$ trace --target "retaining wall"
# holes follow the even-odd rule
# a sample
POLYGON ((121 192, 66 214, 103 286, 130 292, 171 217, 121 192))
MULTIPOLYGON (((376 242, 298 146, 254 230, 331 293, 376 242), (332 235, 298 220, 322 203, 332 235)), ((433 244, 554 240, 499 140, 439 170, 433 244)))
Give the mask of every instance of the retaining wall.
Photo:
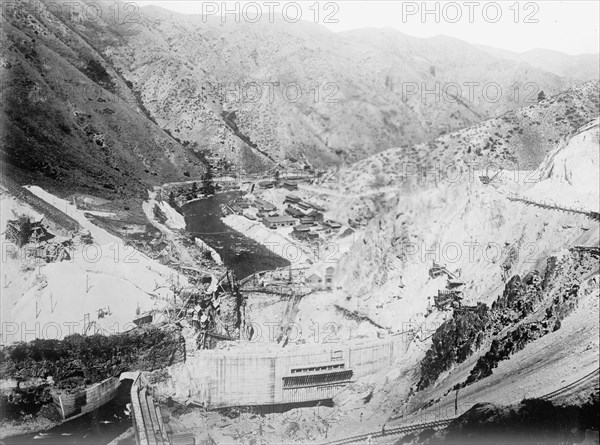
POLYGON ((82 415, 92 411, 112 400, 116 396, 120 382, 118 378, 114 377, 109 378, 75 394, 52 394, 54 403, 61 409, 63 420, 77 415, 82 415))

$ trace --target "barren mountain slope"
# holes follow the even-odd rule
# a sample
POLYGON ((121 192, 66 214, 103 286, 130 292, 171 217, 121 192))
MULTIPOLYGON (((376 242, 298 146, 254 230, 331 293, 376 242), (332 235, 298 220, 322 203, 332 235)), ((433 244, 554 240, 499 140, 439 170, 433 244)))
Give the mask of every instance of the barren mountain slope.
POLYGON ((536 49, 520 53, 510 51, 496 48, 484 45, 476 45, 481 49, 500 58, 520 62, 524 62, 530 65, 557 75, 568 77, 585 81, 598 79, 600 75, 600 62, 598 54, 592 54, 570 55, 557 51, 542 49, 536 49))
POLYGON ((503 112, 537 101, 537 94, 554 95, 573 82, 522 63, 498 58, 464 41, 443 37, 427 39, 412 38, 390 29, 366 29, 336 34, 310 22, 234 23, 174 13, 153 6, 133 11, 124 3, 100 4, 99 12, 82 14, 82 3, 58 10, 42 2, 33 6, 22 2, 4 10, 6 47, 3 68, 4 88, 3 111, 7 116, 4 149, 11 164, 29 168, 48 176, 74 179, 90 176, 89 186, 124 188, 130 182, 138 184, 200 168, 194 157, 145 118, 153 119, 189 149, 213 151, 250 170, 261 170, 274 162, 305 161, 315 164, 351 162, 393 146, 406 147, 470 125, 503 112), (133 180, 120 178, 127 172, 133 180), (143 168, 131 167, 140 162, 143 168))
POLYGON ((129 196, 142 193, 149 184, 160 183, 181 177, 185 170, 199 176, 205 168, 198 158, 159 128, 138 109, 135 96, 122 79, 93 47, 76 32, 77 25, 57 17, 41 3, 35 2, 36 8, 26 3, 16 3, 3 9, 1 78, 3 82, 1 117, 3 122, 1 144, 3 161, 8 164, 7 173, 23 181, 33 179, 63 188, 67 185, 73 189, 114 196, 129 196))
POLYGON ((60 14, 43 22, 51 31, 35 37, 66 60, 84 70, 90 55, 95 54, 109 75, 103 77, 122 98, 147 110, 157 123, 190 147, 214 151, 247 168, 258 169, 279 161, 350 162, 392 146, 410 146, 537 100, 537 94, 543 90, 546 95, 556 94, 573 82, 522 63, 502 60, 460 40, 446 38, 418 39, 387 29, 333 33, 321 26, 308 22, 234 23, 174 13, 153 6, 131 13, 124 3, 102 4, 102 17, 91 20, 84 14, 60 14), (116 9, 122 14, 115 21, 116 9), (131 95, 128 86, 132 87, 136 95, 131 95))
MULTIPOLYGON (((437 280, 422 280, 433 261, 448 263, 448 268, 461 269, 467 301, 485 301, 483 297, 500 285, 503 274, 525 272, 561 248, 579 244, 588 244, 598 237, 598 223, 582 215, 541 208, 511 199, 515 196, 540 202, 554 202, 556 206, 582 208, 587 211, 599 211, 593 197, 598 195, 598 134, 598 126, 593 123, 561 145, 559 151, 552 154, 549 162, 554 162, 555 168, 551 169, 546 161, 537 172, 523 171, 507 171, 499 175, 488 185, 483 184, 477 175, 464 174, 454 181, 444 180, 435 185, 422 184, 409 194, 401 193, 390 203, 390 210, 377 215, 367 226, 363 240, 358 240, 350 253, 343 257, 338 268, 339 281, 347 292, 364 297, 372 295, 377 301, 387 299, 386 295, 405 294, 418 306, 414 311, 419 312, 426 307, 427 301, 417 296, 437 290, 437 280), (586 178, 585 186, 578 182, 571 186, 565 181, 565 177, 586 178), (584 189, 587 200, 582 200, 576 192, 584 189), (410 286, 421 286, 425 282, 433 289, 410 286), (549 176, 548 170, 558 172, 549 176), (452 243, 458 243, 459 249, 452 243)), ((378 310, 384 318, 395 311, 378 310)), ((401 307, 400 301, 391 303, 401 307)))
POLYGON ((425 144, 418 144, 414 146, 390 149, 367 158, 346 169, 342 169, 337 177, 336 188, 353 193, 359 193, 382 187, 397 187, 406 180, 432 183, 456 176, 455 168, 463 168, 463 175, 472 174, 474 170, 490 169, 490 176, 499 169, 514 170, 534 170, 560 142, 599 114, 600 81, 591 81, 573 87, 564 92, 532 105, 508 112, 498 117, 484 121, 465 129, 441 136, 425 144))
MULTIPOLYGON (((523 85, 532 81, 539 90, 553 95, 567 84, 557 76, 523 65, 497 59, 461 41, 441 38, 427 40, 412 38, 392 30, 365 30, 336 34, 311 23, 226 23, 204 22, 200 17, 179 15, 156 8, 144 8, 143 18, 146 28, 133 27, 125 60, 116 59, 124 48, 111 49, 116 64, 122 67, 125 76, 139 88, 148 107, 156 118, 181 138, 205 146, 242 149, 230 129, 223 127, 223 111, 229 114, 242 135, 274 159, 323 157, 350 161, 394 145, 404 145, 425 140, 444 132, 467 126, 482 119, 524 104, 526 94, 523 85), (440 91, 449 82, 456 82, 462 89, 462 100, 445 100, 440 91), (503 89, 498 101, 483 100, 484 86, 494 81, 503 89), (254 101, 255 90, 244 85, 255 81, 263 88, 261 101, 254 101), (465 82, 477 82, 471 104, 465 82), (439 93, 426 95, 424 91, 434 91, 437 84, 439 93), (301 91, 301 98, 295 101, 296 91, 301 91), (270 95, 270 82, 277 82, 270 95), (520 95, 512 91, 516 84, 520 95), (220 122, 221 127, 218 131, 213 127, 220 122)), ((457 94, 457 90, 448 88, 448 95, 457 94)))

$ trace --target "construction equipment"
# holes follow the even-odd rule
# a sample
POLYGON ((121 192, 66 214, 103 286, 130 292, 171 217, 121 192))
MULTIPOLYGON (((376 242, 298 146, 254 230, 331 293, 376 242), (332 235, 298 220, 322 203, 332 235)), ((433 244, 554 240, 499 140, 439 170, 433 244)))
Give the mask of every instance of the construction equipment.
POLYGON ((30 242, 37 243, 51 238, 52 236, 42 224, 43 219, 37 222, 31 222, 29 217, 21 217, 14 220, 8 220, 5 235, 7 240, 8 240, 20 247, 30 242))
POLYGON ((434 296, 434 301, 435 305, 438 310, 448 310, 451 308, 457 308, 461 306, 461 302, 462 298, 460 291, 448 290, 438 290, 437 296, 434 296))
POLYGON ((434 279, 440 276, 445 274, 448 278, 449 279, 456 280, 458 274, 450 272, 444 265, 439 264, 434 261, 433 262, 432 266, 429 270, 429 274, 430 278, 434 279))

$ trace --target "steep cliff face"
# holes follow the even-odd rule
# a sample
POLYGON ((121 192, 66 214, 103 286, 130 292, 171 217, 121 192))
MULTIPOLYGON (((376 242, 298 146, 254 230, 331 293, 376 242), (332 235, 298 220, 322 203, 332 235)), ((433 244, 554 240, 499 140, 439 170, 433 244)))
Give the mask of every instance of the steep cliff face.
POLYGON ((600 186, 597 180, 597 172, 600 167, 600 152, 598 148, 600 134, 599 129, 599 119, 596 119, 576 131, 572 137, 561 142, 549 155, 537 170, 535 176, 539 181, 524 194, 532 200, 540 200, 560 206, 583 208, 593 211, 598 211, 600 204, 600 186))
MULTIPOLYGON (((549 157, 557 162, 545 162, 537 172, 506 171, 496 176, 490 184, 481 183, 478 172, 466 173, 454 181, 442 181, 435 185, 403 186, 412 193, 400 190, 395 198, 390 194, 383 201, 382 212, 371 220, 350 251, 340 261, 336 279, 353 298, 347 303, 351 306, 360 306, 382 325, 399 328, 402 322, 422 317, 438 290, 446 290, 448 278, 428 276, 433 263, 444 264, 457 280, 464 283, 461 288, 465 304, 485 303, 491 305, 503 288, 505 281, 515 274, 523 276, 532 270, 543 267, 547 258, 566 248, 576 245, 593 245, 598 239, 598 224, 586 215, 540 207, 512 199, 515 195, 540 200, 547 198, 536 192, 543 184, 546 190, 558 190, 564 186, 564 165, 569 165, 566 171, 569 177, 586 178, 587 190, 593 194, 597 183, 598 171, 596 163, 588 160, 598 154, 597 126, 590 124, 575 136, 560 144, 558 152, 549 157), (556 177, 542 173, 559 170, 563 173, 556 177), (589 154, 587 162, 581 162, 582 150, 589 154), (529 178, 545 178, 540 182, 530 182, 529 178)), ((559 204, 568 208, 578 198, 571 193, 571 201, 563 201, 559 204)), ((562 193, 563 198, 568 199, 568 193, 562 193)), ((586 211, 594 211, 592 204, 586 211)))
MULTIPOLYGON (((395 199, 391 192, 379 200, 384 212, 370 221, 351 249, 340 261, 335 280, 342 288, 339 305, 359 312, 381 326, 406 333, 410 342, 407 353, 391 369, 338 397, 348 417, 363 411, 367 419, 392 426, 440 419, 463 413, 477 403, 513 404, 527 398, 540 397, 581 378, 583 383, 559 393, 560 400, 581 405, 594 390, 594 380, 585 377, 598 368, 598 296, 599 288, 598 249, 600 226, 594 215, 574 212, 569 207, 594 211, 594 207, 568 193, 556 197, 556 205, 540 206, 526 200, 541 197, 535 190, 548 180, 548 190, 577 186, 575 177, 588 178, 587 189, 594 192, 599 170, 594 160, 600 148, 595 120, 576 130, 572 136, 560 141, 536 171, 503 171, 486 185, 479 179, 480 172, 428 185, 404 183, 395 199), (352 405, 351 400, 367 386, 372 394, 368 402, 352 405), (455 290, 460 298, 453 304, 443 305, 444 297, 455 290), (573 177, 571 184, 564 177, 573 177)), ((337 434, 344 436, 341 426, 337 434)))
POLYGON ((432 344, 420 364, 420 379, 416 387, 422 390, 434 384, 441 374, 464 362, 473 355, 479 354, 479 357, 465 380, 455 385, 454 389, 463 388, 491 375, 500 362, 508 359, 531 343, 561 328, 562 321, 572 313, 587 296, 596 292, 598 268, 598 253, 582 250, 573 250, 550 258, 541 271, 534 270, 523 276, 515 275, 507 282, 502 293, 490 308, 482 304, 474 308, 455 310, 451 318, 442 324, 433 335, 432 344))

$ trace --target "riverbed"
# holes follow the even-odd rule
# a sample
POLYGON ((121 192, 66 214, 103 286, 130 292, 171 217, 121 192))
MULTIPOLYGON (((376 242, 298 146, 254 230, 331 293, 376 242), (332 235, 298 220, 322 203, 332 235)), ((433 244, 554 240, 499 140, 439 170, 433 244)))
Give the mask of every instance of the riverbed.
POLYGON ((182 209, 186 223, 186 229, 189 233, 198 237, 218 252, 225 266, 234 271, 239 280, 255 272, 266 270, 270 270, 290 265, 289 261, 275 254, 266 247, 228 226, 222 219, 222 204, 229 204, 243 194, 240 192, 225 192, 210 197, 185 204, 182 209))

